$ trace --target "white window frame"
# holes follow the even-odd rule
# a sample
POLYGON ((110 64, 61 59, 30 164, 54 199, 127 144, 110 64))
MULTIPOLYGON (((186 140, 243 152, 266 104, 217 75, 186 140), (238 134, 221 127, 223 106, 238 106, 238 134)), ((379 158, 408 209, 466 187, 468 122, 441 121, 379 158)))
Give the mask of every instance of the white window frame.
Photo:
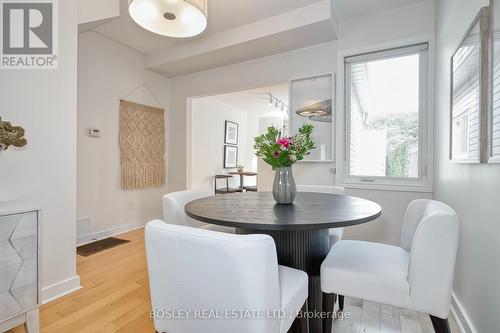
POLYGON ((417 192, 433 192, 433 149, 432 145, 433 133, 434 79, 434 37, 429 35, 376 46, 342 51, 338 53, 337 73, 339 78, 337 90, 337 110, 343 110, 343 112, 337 112, 337 141, 339 145, 337 151, 337 168, 338 184, 348 188, 354 188, 382 190, 393 190, 417 192), (346 95, 349 90, 345 88, 350 86, 346 72, 346 58, 362 57, 367 59, 388 58, 407 53, 410 47, 414 47, 422 44, 427 44, 426 56, 420 56, 420 67, 427 69, 420 72, 420 77, 419 130, 419 178, 395 177, 357 176, 350 175, 350 111, 348 105, 350 99, 346 95))

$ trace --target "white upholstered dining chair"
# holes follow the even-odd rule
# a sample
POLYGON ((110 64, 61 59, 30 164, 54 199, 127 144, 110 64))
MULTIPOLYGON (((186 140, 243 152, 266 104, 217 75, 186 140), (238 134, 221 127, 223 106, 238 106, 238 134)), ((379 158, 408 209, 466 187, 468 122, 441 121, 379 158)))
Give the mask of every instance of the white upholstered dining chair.
POLYGON ((234 233, 236 229, 232 228, 210 224, 195 220, 187 216, 184 209, 185 205, 191 201, 214 195, 213 190, 205 189, 199 189, 195 190, 192 190, 173 192, 164 195, 162 200, 163 220, 168 223, 171 224, 181 225, 229 233, 234 233))
MULTIPOLYGON (((148 222, 145 231, 146 250, 154 324, 157 332, 181 333, 284 333, 288 331, 300 309, 304 311, 308 292, 308 275, 302 271, 278 265, 275 244, 270 236, 257 234, 249 235, 237 235, 217 232, 196 228, 168 224, 158 220, 148 222), (174 312, 179 318, 168 318, 174 312)), ((298 325, 301 333, 307 332, 307 319, 298 319, 298 325)))
MULTIPOLYGON (((449 315, 454 271, 459 233, 459 220, 454 210, 445 204, 437 201, 421 199, 411 202, 408 207, 404 221, 400 246, 396 246, 360 241, 341 241, 334 245, 321 267, 321 287, 325 298, 334 293, 339 295, 339 308, 343 309, 343 295, 396 306, 430 314, 436 333, 450 332, 447 319, 449 315)), ((330 328, 331 322, 327 321, 326 329, 330 328)))
MULTIPOLYGON (((331 186, 309 185, 297 185, 297 192, 304 192, 323 193, 340 195, 345 196, 345 189, 340 186, 331 186)), ((344 228, 333 228, 329 230, 329 238, 330 246, 332 246, 343 238, 344 228)))

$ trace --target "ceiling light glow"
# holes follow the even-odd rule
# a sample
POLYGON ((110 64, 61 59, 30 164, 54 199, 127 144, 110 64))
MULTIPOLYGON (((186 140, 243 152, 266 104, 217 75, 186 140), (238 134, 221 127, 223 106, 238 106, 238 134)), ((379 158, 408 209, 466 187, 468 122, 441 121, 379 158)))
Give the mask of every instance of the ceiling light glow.
POLYGON ((165 36, 179 38, 192 37, 200 34, 207 28, 207 0, 129 0, 129 13, 132 19, 139 25, 145 29, 154 33, 165 36))

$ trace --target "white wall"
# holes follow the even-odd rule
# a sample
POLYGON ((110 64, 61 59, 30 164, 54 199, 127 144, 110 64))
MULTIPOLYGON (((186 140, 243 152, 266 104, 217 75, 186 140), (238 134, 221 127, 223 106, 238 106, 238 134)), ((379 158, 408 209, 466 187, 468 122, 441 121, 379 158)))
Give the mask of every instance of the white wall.
MULTIPOLYGON (((165 108, 166 126, 167 134, 170 127, 168 119, 169 91, 169 79, 157 74, 143 69, 143 55, 92 32, 87 32, 79 35, 78 94, 78 216, 84 223, 89 217, 92 225, 91 236, 103 236, 141 225, 151 219, 161 217, 161 196, 167 192, 167 185, 145 190, 122 190, 120 184, 119 123, 119 100, 124 99, 143 104, 165 108), (101 128, 101 138, 92 138, 86 135, 89 127, 101 128), (144 82, 147 86, 141 86, 144 82)), ((80 241, 87 241, 89 235, 79 234, 80 241)), ((170 164, 167 156, 167 171, 170 164)))
POLYGON ((55 70, 2 70, 0 74, 0 113, 3 119, 24 126, 29 145, 22 149, 16 149, 0 152, 0 201, 3 207, 40 208, 42 212, 41 227, 41 273, 42 299, 45 300, 79 286, 79 279, 76 275, 76 257, 75 253, 76 233, 76 154, 77 108, 77 15, 76 2, 59 1, 59 68, 55 70))
POLYGON ((368 46, 411 37, 427 34, 434 34, 435 20, 435 0, 424 0, 414 4, 376 13, 366 16, 354 18, 339 23, 339 49, 348 49, 368 46))
MULTIPOLYGON (((191 184, 192 188, 214 188, 214 175, 219 174, 226 174, 231 171, 237 171, 234 169, 223 169, 225 121, 228 120, 239 124, 238 157, 238 163, 244 166, 246 171, 257 171, 256 168, 252 168, 253 152, 253 137, 255 137, 257 132, 257 126, 248 112, 223 103, 212 97, 192 99, 192 105, 191 140, 192 144, 191 155, 191 184)), ((236 176, 228 181, 231 187, 239 186, 239 177, 236 176)), ((225 184, 225 180, 217 180, 217 187, 223 187, 225 184)), ((250 178, 244 184, 249 186, 252 185, 250 178)))
MULTIPOLYGON (((366 52, 366 48, 388 45, 394 42, 405 41, 421 36, 433 38, 435 23, 435 0, 425 0, 418 3, 347 20, 339 22, 339 30, 338 51, 355 50, 366 52)), ((411 201, 422 198, 432 198, 432 193, 418 192, 404 192, 358 189, 347 189, 348 194, 375 201, 382 206, 382 216, 375 221, 358 226, 346 228, 344 238, 367 240, 399 245, 402 225, 406 208, 411 201)), ((337 122, 337 141, 344 140, 341 134, 343 123, 337 122)), ((337 82, 341 85, 344 79, 337 77, 337 82)), ((344 89, 339 89, 336 94, 339 94, 344 89)), ((337 105, 337 109, 341 109, 341 105, 337 105)))
MULTIPOLYGON (((171 158, 177 162, 172 167, 169 177, 172 190, 182 189, 186 187, 186 171, 186 156, 190 156, 190 144, 186 144, 186 122, 187 98, 239 91, 281 84, 297 77, 303 77, 334 72, 336 52, 335 43, 326 43, 311 47, 273 56, 258 59, 251 61, 175 78, 171 82, 171 108, 172 130, 169 135, 176 138, 176 144, 171 149, 171 158)), ((323 167, 321 172, 316 172, 317 177, 330 177, 330 184, 331 180, 328 167, 323 167)), ((296 169, 306 175, 315 173, 306 168, 297 165, 296 169)), ((187 138, 192 134, 187 133, 187 138)))
POLYGON ((500 200, 500 165, 478 165, 449 163, 449 116, 450 58, 452 53, 480 8, 489 2, 485 0, 439 0, 437 4, 437 22, 436 26, 437 40, 437 72, 435 128, 435 198, 452 206, 457 212, 461 221, 461 235, 454 287, 456 298, 463 306, 477 332, 498 332, 500 325, 498 313, 500 306, 500 265, 498 261, 500 250, 500 222, 498 214, 498 207, 500 200))
MULTIPOLYGON (((187 131, 187 138, 191 135, 186 127, 186 109, 191 106, 186 102, 189 97, 210 95, 237 91, 278 84, 297 78, 335 72, 337 65, 337 51, 373 45, 433 33, 434 29, 434 0, 426 0, 413 5, 354 19, 340 23, 341 34, 338 42, 331 42, 272 56, 184 76, 172 79, 171 119, 174 128, 169 134, 177 139, 175 147, 171 147, 172 158, 175 162, 169 175, 172 190, 186 188, 186 150, 189 157, 190 144, 185 141, 187 131)), ((383 215, 378 220, 368 224, 347 229, 345 237, 385 242, 392 244, 399 244, 402 220, 407 204, 416 198, 431 198, 433 193, 421 193, 361 190, 350 190, 349 193, 377 201, 383 207, 383 215)), ((330 170, 336 166, 331 163, 303 163, 294 165, 294 174, 298 184, 313 184, 330 185, 334 184, 334 176, 330 170)), ((264 166, 259 162, 259 173, 263 174, 264 166)), ((260 181, 259 188, 266 188, 260 181)))
POLYGON ((93 22, 97 21, 111 18, 116 17, 120 15, 120 0, 78 0, 78 16, 80 24, 85 23, 93 22))

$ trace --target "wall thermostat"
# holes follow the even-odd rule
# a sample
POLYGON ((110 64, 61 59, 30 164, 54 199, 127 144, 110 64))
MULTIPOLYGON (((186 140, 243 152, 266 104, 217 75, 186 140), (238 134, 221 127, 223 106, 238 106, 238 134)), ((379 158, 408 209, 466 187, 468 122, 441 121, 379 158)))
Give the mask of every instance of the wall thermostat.
POLYGON ((101 135, 100 129, 94 128, 89 128, 88 131, 88 135, 91 137, 100 137, 101 135))

